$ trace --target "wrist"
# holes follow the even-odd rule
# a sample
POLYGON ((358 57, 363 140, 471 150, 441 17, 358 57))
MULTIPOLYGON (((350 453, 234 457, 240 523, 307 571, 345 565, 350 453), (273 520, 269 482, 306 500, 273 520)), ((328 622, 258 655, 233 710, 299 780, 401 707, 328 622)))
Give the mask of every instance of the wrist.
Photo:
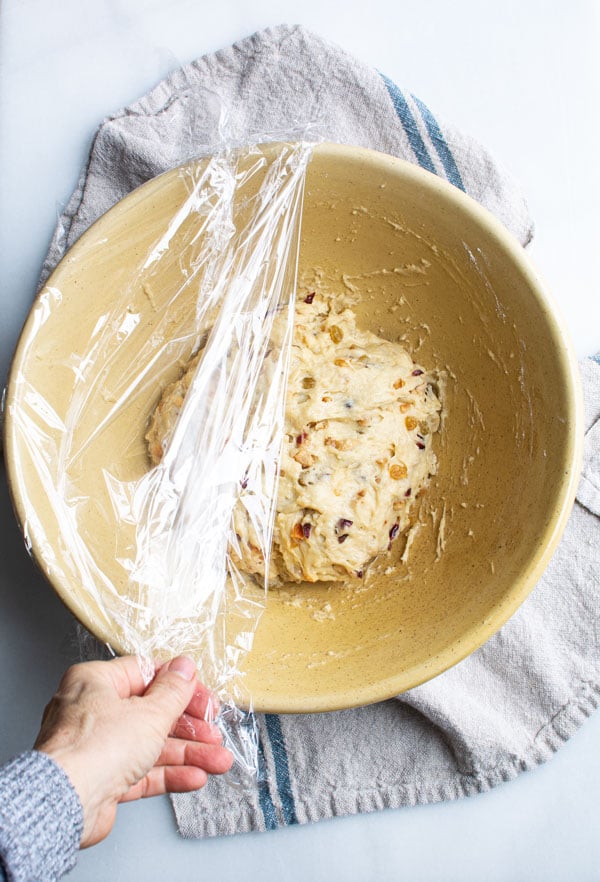
POLYGON ((34 748, 39 752, 46 754, 63 771, 76 794, 80 802, 83 814, 83 826, 80 847, 85 847, 90 843, 89 839, 97 817, 104 805, 112 801, 101 781, 97 779, 93 786, 88 771, 89 765, 82 753, 75 749, 57 745, 47 744, 34 748))

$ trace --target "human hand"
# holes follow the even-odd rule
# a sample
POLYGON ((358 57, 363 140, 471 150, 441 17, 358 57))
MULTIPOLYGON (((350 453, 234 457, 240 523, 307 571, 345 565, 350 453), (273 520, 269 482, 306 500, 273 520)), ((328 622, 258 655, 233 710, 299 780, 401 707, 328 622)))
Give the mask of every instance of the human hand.
POLYGON ((209 690, 197 682, 194 662, 186 657, 179 657, 156 669, 154 679, 146 686, 136 657, 130 656, 109 661, 87 662, 69 668, 62 679, 57 692, 44 711, 41 729, 34 746, 54 759, 66 772, 82 803, 84 820, 81 848, 93 845, 105 838, 113 827, 118 803, 171 792, 187 792, 204 786, 209 774, 220 774, 229 770, 232 764, 232 754, 221 745, 221 734, 217 727, 205 720, 207 710, 217 711, 209 690))

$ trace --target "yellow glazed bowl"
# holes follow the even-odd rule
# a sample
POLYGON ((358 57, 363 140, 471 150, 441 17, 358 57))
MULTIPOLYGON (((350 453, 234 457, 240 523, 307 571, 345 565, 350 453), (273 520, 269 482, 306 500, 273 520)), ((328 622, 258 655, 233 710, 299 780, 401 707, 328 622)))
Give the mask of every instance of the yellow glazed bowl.
MULTIPOLYGON (((408 163, 364 149, 327 144, 317 147, 307 173, 299 274, 308 280, 317 275, 335 289, 358 291, 360 324, 390 339, 403 339, 423 366, 439 368, 444 377, 444 425, 436 440, 439 469, 427 495, 415 507, 416 528, 404 562, 401 541, 392 559, 378 564, 360 585, 307 585, 271 591, 251 649, 244 661, 245 684, 257 711, 304 712, 333 710, 386 699, 434 677, 478 648, 512 615, 538 581, 562 533, 573 501, 581 457, 582 411, 576 364, 564 330, 540 280, 518 242, 483 208, 452 186, 408 163)), ((67 606, 96 636, 122 651, 121 635, 68 573, 69 544, 43 486, 43 453, 19 431, 15 415, 46 401, 48 433, 61 432, 61 420, 73 394, 73 355, 87 350, 99 317, 109 310, 116 293, 128 285, 142 328, 152 334, 155 299, 168 297, 182 270, 176 259, 161 261, 161 276, 150 291, 136 289, 135 267, 188 195, 176 169, 145 184, 108 212, 85 233, 55 270, 23 330, 12 369, 7 398, 6 459, 15 508, 36 559, 67 606)), ((122 418, 105 420, 115 402, 96 394, 93 409, 74 430, 87 440, 74 467, 87 492, 79 515, 100 567, 120 592, 129 590, 114 566, 120 540, 103 525, 102 461, 120 461, 124 480, 147 468, 144 440, 145 423, 160 389, 179 367, 164 361, 122 418), (94 441, 93 426, 107 426, 94 441)), ((136 351, 115 333, 116 356, 110 369, 121 374, 135 364, 136 351)))

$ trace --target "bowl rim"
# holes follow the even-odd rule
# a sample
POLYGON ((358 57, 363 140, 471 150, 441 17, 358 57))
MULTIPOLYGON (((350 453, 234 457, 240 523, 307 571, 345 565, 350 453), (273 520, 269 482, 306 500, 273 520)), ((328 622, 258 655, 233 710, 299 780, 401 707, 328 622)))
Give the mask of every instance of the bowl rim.
MULTIPOLYGON (((574 501, 582 465, 584 432, 583 397, 575 352, 561 312, 524 247, 491 212, 470 196, 440 177, 408 161, 364 147, 324 142, 315 145, 314 150, 320 154, 377 167, 425 186, 443 201, 472 217, 508 254, 526 280, 531 293, 545 310, 567 392, 571 430, 564 454, 566 468, 561 480, 553 513, 533 554, 511 589, 483 620, 470 628, 436 655, 410 669, 378 681, 305 698, 271 691, 263 696, 253 696, 252 703, 254 711, 269 713, 308 713, 332 711, 367 705, 392 698, 437 676, 464 659, 496 633, 516 611, 536 585, 555 551, 566 525, 574 501)), ((11 410, 18 399, 18 377, 29 343, 33 339, 36 325, 34 313, 45 291, 61 271, 65 260, 75 257, 109 217, 132 208, 154 190, 166 185, 185 168, 208 159, 208 155, 191 159, 148 180, 121 199, 94 221, 65 253, 46 281, 37 292, 18 339, 8 377, 4 404, 3 437, 9 494, 28 552, 63 604, 97 639, 121 653, 125 650, 118 640, 82 610, 74 597, 61 581, 58 569, 46 561, 43 554, 44 542, 28 521, 25 501, 19 485, 18 446, 11 410)))

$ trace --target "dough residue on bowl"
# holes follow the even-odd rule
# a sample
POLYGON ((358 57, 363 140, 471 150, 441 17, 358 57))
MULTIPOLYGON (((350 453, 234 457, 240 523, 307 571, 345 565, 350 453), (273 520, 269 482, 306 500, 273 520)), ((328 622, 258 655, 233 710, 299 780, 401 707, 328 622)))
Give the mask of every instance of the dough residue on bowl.
MULTIPOLYGON (((432 448, 432 436, 439 428, 441 404, 434 388, 434 375, 417 364, 403 346, 358 328, 349 297, 320 291, 300 292, 297 298, 285 411, 285 430, 280 461, 279 484, 269 571, 270 582, 326 582, 361 577, 367 564, 391 547, 393 541, 408 528, 410 505, 436 470, 436 458, 432 448)), ((201 356, 201 352, 193 358, 179 379, 165 389, 151 419, 146 438, 152 464, 160 462, 201 356)), ((236 539, 234 555, 240 568, 249 574, 264 575, 265 562, 242 491, 233 516, 236 539)))

